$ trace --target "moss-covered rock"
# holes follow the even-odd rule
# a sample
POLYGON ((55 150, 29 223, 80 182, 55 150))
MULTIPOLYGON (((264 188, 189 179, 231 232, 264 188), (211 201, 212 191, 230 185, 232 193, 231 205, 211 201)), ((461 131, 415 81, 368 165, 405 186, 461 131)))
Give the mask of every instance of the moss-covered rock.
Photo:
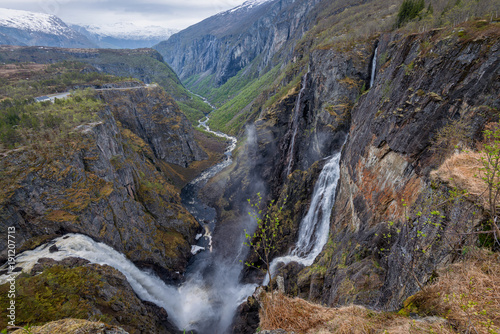
POLYGON ((53 334, 51 333, 66 334, 82 333, 91 334, 128 334, 130 333, 119 327, 108 325, 102 322, 79 319, 62 319, 64 320, 53 321, 40 326, 28 326, 22 329, 15 330, 12 334, 24 334, 28 331, 33 334, 53 334))
MULTIPOLYGON (((170 333, 166 311, 150 303, 141 301, 136 295, 124 275, 110 266, 105 265, 89 264, 88 261, 76 258, 69 258, 59 262, 51 259, 40 259, 33 269, 31 274, 24 273, 16 278, 16 326, 28 326, 42 325, 47 322, 66 318, 91 319, 104 322, 108 325, 118 325, 130 333, 170 333)), ((7 308, 9 302, 7 290, 10 284, 0 285, 0 306, 7 308)), ((65 328, 79 328, 85 324, 81 322, 59 323, 43 326, 47 328, 55 328, 61 325, 65 328)), ((7 318, 0 320, 0 327, 5 328, 7 324, 7 318)), ((97 328, 106 328, 105 324, 99 324, 97 328)), ((36 330, 43 332, 41 328, 36 330)))

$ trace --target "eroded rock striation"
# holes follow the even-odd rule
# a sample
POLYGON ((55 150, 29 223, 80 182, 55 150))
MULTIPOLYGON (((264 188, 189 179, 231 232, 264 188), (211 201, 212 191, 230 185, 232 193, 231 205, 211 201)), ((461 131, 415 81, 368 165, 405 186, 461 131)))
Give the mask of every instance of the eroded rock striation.
POLYGON ((329 243, 313 267, 299 274, 298 285, 299 295, 334 306, 353 302, 386 309, 397 309, 405 298, 418 290, 419 286, 431 278, 436 267, 453 260, 453 249, 466 243, 466 237, 460 238, 457 234, 469 232, 481 221, 480 209, 471 209, 471 204, 461 198, 451 198, 445 180, 432 180, 429 172, 442 164, 444 154, 454 150, 454 133, 443 142, 436 140, 446 127, 456 127, 455 135, 463 125, 466 130, 458 142, 471 143, 482 138, 482 131, 487 122, 497 121, 494 110, 498 110, 499 41, 497 33, 483 35, 473 40, 459 37, 448 31, 432 31, 428 33, 405 36, 395 35, 382 35, 378 47, 377 75, 374 86, 362 96, 353 109, 348 141, 342 155, 340 184, 333 212, 329 243), (425 47, 425 40, 430 40, 433 46, 425 47))

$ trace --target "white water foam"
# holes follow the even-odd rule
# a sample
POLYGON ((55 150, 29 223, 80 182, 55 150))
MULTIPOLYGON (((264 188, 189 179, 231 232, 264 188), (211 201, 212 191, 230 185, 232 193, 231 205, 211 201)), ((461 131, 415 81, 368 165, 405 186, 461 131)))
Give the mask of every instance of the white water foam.
MULTIPOLYGON (((33 250, 24 252, 18 255, 16 259, 16 267, 22 267, 24 272, 29 272, 40 258, 51 258, 59 261, 68 257, 77 257, 86 259, 93 263, 110 266, 123 273, 140 299, 152 302, 164 308, 169 315, 169 319, 180 329, 194 329, 197 323, 202 323, 210 320, 214 313, 219 312, 219 304, 223 303, 223 307, 233 310, 254 291, 256 285, 247 285, 241 286, 237 284, 228 286, 227 293, 223 302, 214 297, 212 291, 206 288, 200 276, 195 275, 179 287, 168 285, 155 275, 151 273, 138 268, 122 254, 116 251, 111 247, 80 234, 68 234, 53 241, 60 251, 50 253, 49 248, 52 243, 43 245, 33 250)), ((0 278, 0 284, 5 283, 8 276, 3 274, 0 278)), ((5 269, 5 265, 0 269, 5 269)))

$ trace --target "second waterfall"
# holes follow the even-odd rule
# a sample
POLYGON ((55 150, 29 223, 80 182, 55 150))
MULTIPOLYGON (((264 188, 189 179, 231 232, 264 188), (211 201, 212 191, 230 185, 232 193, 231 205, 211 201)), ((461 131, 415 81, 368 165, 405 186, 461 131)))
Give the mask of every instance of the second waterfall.
MULTIPOLYGON (((296 262, 306 266, 310 266, 321 251, 328 240, 331 213, 334 203, 337 185, 340 175, 340 164, 341 150, 329 158, 322 170, 315 185, 309 210, 300 223, 299 234, 295 249, 288 255, 274 259, 271 263, 270 268, 271 273, 273 276, 279 263, 286 264, 292 262, 296 262)), ((264 284, 268 284, 267 278, 264 284)))

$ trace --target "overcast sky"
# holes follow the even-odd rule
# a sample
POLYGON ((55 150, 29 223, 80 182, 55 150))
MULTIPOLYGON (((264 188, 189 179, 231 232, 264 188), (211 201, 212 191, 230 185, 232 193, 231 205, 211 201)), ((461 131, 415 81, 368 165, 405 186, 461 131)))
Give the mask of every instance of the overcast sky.
POLYGON ((10 0, 0 0, 0 8, 18 9, 53 14, 61 18, 65 23, 104 25, 117 22, 131 22, 139 26, 156 25, 172 28, 182 29, 187 27, 217 13, 242 4, 246 0, 147 0, 141 1, 125 0, 10 0))

